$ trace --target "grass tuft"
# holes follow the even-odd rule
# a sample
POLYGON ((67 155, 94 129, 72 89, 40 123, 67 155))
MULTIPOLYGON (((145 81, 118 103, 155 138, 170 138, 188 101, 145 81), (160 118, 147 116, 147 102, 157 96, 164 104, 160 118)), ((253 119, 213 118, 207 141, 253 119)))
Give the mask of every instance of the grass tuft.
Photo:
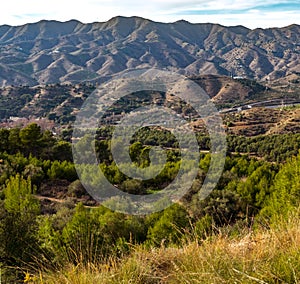
POLYGON ((139 245, 133 249, 131 254, 120 259, 113 257, 104 263, 81 265, 68 265, 57 271, 46 271, 30 277, 26 275, 26 283, 61 284, 119 283, 151 284, 156 283, 234 283, 296 283, 300 283, 300 219, 291 219, 282 223, 274 228, 268 229, 261 228, 253 232, 245 232, 241 235, 234 237, 227 235, 219 234, 202 241, 190 241, 178 247, 145 248, 139 245))

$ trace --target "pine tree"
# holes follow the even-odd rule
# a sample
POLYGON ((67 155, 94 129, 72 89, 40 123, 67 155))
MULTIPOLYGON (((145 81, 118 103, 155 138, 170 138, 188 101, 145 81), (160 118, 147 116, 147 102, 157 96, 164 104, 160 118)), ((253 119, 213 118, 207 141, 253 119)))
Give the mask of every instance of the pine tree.
POLYGON ((22 267, 26 263, 31 262, 39 249, 36 235, 37 227, 37 222, 36 224, 37 217, 40 212, 40 207, 39 202, 33 195, 35 189, 31 184, 30 179, 26 180, 21 175, 16 175, 15 177, 11 177, 7 182, 4 191, 5 198, 4 201, 4 205, 1 210, 0 215, 0 242, 1 262, 9 266, 15 266, 22 267))

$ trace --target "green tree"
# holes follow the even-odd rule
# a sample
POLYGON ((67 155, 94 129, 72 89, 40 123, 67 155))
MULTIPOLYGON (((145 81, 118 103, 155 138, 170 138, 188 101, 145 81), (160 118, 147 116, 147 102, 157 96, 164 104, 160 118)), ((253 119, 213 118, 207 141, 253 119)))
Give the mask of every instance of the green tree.
POLYGON ((67 259, 72 262, 76 264, 83 263, 89 263, 94 262, 101 258, 104 247, 103 241, 104 235, 100 234, 100 228, 99 224, 92 214, 80 203, 76 207, 75 212, 72 218, 65 227, 62 232, 62 239, 63 245, 61 248, 67 259))
POLYGON ((273 166, 268 164, 264 164, 251 173, 244 182, 242 181, 238 184, 237 189, 238 194, 240 195, 245 207, 249 207, 248 213, 252 214, 253 213, 258 213, 258 211, 264 207, 266 200, 270 194, 273 178, 274 180, 275 172, 273 166))
POLYGON ((18 214, 23 215, 37 215, 40 211, 39 201, 32 195, 36 192, 36 188, 31 184, 31 179, 29 178, 26 180, 21 176, 18 173, 15 177, 11 177, 7 182, 4 192, 5 196, 4 205, 6 210, 10 213, 18 214))
POLYGON ((9 150, 9 135, 10 131, 7 129, 2 128, 1 130, 0 128, 0 152, 6 152, 4 151, 8 152, 9 150))
POLYGON ((299 207, 300 203, 300 152, 297 157, 292 158, 285 164, 281 168, 277 174, 274 179, 274 184, 271 190, 271 195, 267 201, 267 205, 261 212, 261 216, 270 217, 276 222, 277 218, 281 216, 287 217, 288 214, 299 207))
POLYGON ((8 142, 9 144, 9 152, 10 154, 14 154, 20 151, 21 151, 22 147, 21 148, 22 143, 20 137, 20 128, 12 128, 9 132, 8 142))
POLYGON ((51 179, 65 179, 72 182, 73 181, 74 181, 78 178, 77 175, 75 167, 73 163, 66 161, 61 162, 57 161, 54 161, 51 165, 50 169, 48 169, 47 174, 51 179))
POLYGON ((25 155, 29 155, 31 153, 36 156, 40 152, 42 144, 41 142, 42 136, 42 134, 40 126, 35 123, 31 123, 24 128, 20 130, 19 136, 22 143, 24 147, 25 155))
POLYGON ((53 146, 52 151, 53 159, 56 160, 62 161, 66 160, 67 161, 71 161, 72 159, 72 150, 71 145, 69 142, 63 141, 59 141, 53 146))
POLYGON ((149 240, 151 244, 159 246, 159 245, 164 244, 168 245, 169 244, 178 244, 184 235, 185 231, 189 224, 188 214, 184 208, 178 204, 174 204, 174 205, 164 210, 160 218, 155 222, 153 226, 149 228, 148 233, 147 239, 149 240))
POLYGON ((35 199, 33 195, 35 189, 31 184, 30 179, 26 180, 19 175, 14 176, 16 177, 11 177, 7 182, 4 192, 5 196, 3 209, 1 207, 0 218, 0 249, 2 262, 7 266, 23 267, 30 262, 36 257, 38 260, 39 254, 39 246, 36 236, 37 226, 36 219, 40 211, 40 206, 38 200, 35 199))

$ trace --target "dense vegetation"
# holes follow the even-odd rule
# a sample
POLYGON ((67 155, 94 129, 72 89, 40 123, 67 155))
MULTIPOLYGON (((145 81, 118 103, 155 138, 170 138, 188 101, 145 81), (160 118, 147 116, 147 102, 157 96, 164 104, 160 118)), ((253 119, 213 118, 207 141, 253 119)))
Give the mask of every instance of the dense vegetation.
POLYGON ((75 117, 72 113, 75 109, 80 108, 85 98, 95 90, 96 86, 88 83, 82 83, 77 85, 63 84, 53 84, 42 86, 33 87, 25 86, 12 86, 0 88, 0 119, 3 120, 13 117, 27 118, 30 117, 46 117, 55 122, 61 124, 68 124, 69 121, 74 121, 75 117))
MULTIPOLYGON (((72 159, 72 151, 68 133, 59 137, 54 137, 50 131, 42 131, 38 124, 30 124, 24 128, 0 129, 0 136, 0 259, 1 278, 5 284, 25 280, 31 282, 39 272, 62 270, 68 265, 88 267, 92 265, 115 265, 112 260, 117 262, 134 253, 131 259, 126 260, 130 274, 134 270, 131 266, 137 267, 136 258, 140 257, 137 247, 145 252, 152 249, 180 247, 185 243, 194 242, 198 244, 209 242, 217 235, 225 233, 229 239, 246 231, 258 231, 276 227, 279 221, 287 223, 292 213, 295 219, 299 217, 300 185, 300 154, 298 154, 300 139, 299 134, 264 136, 251 138, 228 136, 228 153, 222 177, 212 194, 204 200, 199 201, 196 194, 201 186, 209 166, 210 154, 202 151, 197 177, 190 191, 177 203, 163 211, 146 216, 129 216, 109 210, 101 206, 89 206, 93 204, 79 202, 81 197, 87 194, 78 179, 72 159), (60 181, 64 181, 68 198, 61 201, 51 210, 40 200, 46 186, 52 185, 52 191, 56 190, 56 184, 60 181)), ((99 129, 96 148, 101 159, 100 164, 108 179, 122 190, 136 194, 147 194, 164 187, 165 183, 172 180, 180 167, 180 153, 176 148, 176 140, 169 132, 156 129, 144 128, 133 137, 130 153, 133 161, 143 168, 148 165, 149 146, 160 144, 167 149, 167 165, 158 177, 149 181, 130 180, 118 170, 110 154, 110 128, 99 129)), ((265 283, 295 283, 299 277, 299 249, 294 249, 291 259, 290 269, 273 271, 273 280, 265 283)), ((202 150, 209 150, 209 138, 199 135, 197 139, 202 150)), ((134 283, 160 283, 144 278, 136 279, 134 283)), ((178 267, 181 265, 166 254, 178 267)), ((165 270, 169 270, 166 257, 165 270)), ((188 257, 182 253, 181 258, 188 257)), ((215 258, 217 251, 212 252, 215 258)))

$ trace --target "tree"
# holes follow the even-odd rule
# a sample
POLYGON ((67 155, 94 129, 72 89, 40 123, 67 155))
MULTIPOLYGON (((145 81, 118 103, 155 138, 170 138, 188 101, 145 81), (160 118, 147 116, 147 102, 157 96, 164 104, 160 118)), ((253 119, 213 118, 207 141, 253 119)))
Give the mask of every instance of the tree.
POLYGON ((72 218, 65 227, 62 232, 62 239, 63 245, 61 248, 65 254, 68 261, 70 261, 76 264, 94 262, 101 258, 104 247, 103 242, 104 235, 100 234, 100 225, 90 212, 80 203, 76 207, 75 212, 72 218))
POLYGON ((243 201, 245 208, 249 206, 248 214, 258 213, 259 210, 263 208, 266 200, 270 194, 270 190, 275 173, 272 165, 266 164, 260 166, 247 177, 246 181, 241 181, 237 187, 237 191, 243 201))
POLYGON ((280 216, 287 217, 288 214, 299 207, 300 201, 300 152, 297 157, 294 157, 287 162, 287 163, 283 165, 275 177, 273 186, 271 189, 271 196, 267 201, 267 205, 261 212, 261 216, 267 217, 271 217, 276 224, 276 219, 280 216))
POLYGON ((20 128, 12 128, 9 132, 8 142, 9 144, 9 152, 10 154, 14 154, 21 150, 22 146, 21 148, 22 143, 19 136, 20 132, 20 128))
POLYGON ((0 242, 1 262, 8 266, 22 267, 32 261, 35 256, 38 260, 39 246, 36 236, 37 226, 36 219, 40 211, 40 206, 38 200, 34 198, 33 194, 35 189, 31 184, 30 179, 26 180, 18 174, 15 177, 11 177, 7 182, 4 192, 5 196, 4 205, 0 213, 0 242))
POLYGON ((7 129, 2 128, 1 130, 0 128, 0 152, 4 152, 9 150, 9 135, 10 131, 7 129))
POLYGON ((72 159, 72 150, 71 145, 69 142, 63 141, 59 141, 54 145, 52 149, 53 159, 56 160, 62 161, 66 160, 67 161, 71 161, 72 159))
POLYGON ((65 179, 72 182, 76 180, 78 178, 77 175, 75 167, 73 163, 66 161, 61 162, 57 161, 54 161, 51 165, 50 169, 48 169, 47 174, 51 179, 65 179))
POLYGON ((188 214, 184 208, 178 204, 174 204, 174 205, 164 210, 161 217, 155 222, 153 226, 149 228, 148 233, 148 239, 152 244, 160 246, 162 243, 167 244, 175 244, 179 243, 181 239, 185 232, 184 231, 189 224, 188 214))
POLYGON ((36 189, 31 183, 31 179, 29 178, 26 180, 21 176, 18 173, 15 177, 11 177, 7 182, 4 192, 5 196, 4 205, 6 210, 10 213, 24 215, 38 215, 40 211, 38 199, 34 198, 33 193, 35 193, 36 189))
POLYGON ((29 164, 27 165, 26 165, 23 173, 25 177, 30 178, 33 184, 39 186, 44 178, 45 175, 43 171, 42 167, 34 165, 35 164, 29 164))
POLYGON ((121 189, 126 192, 132 194, 145 194, 145 189, 142 184, 142 182, 141 180, 129 179, 124 181, 123 182, 121 185, 121 189))
POLYGON ((22 144, 23 144, 25 152, 25 155, 29 155, 31 153, 36 156, 40 151, 41 145, 42 134, 40 126, 35 123, 31 123, 24 128, 20 130, 19 136, 22 144))

